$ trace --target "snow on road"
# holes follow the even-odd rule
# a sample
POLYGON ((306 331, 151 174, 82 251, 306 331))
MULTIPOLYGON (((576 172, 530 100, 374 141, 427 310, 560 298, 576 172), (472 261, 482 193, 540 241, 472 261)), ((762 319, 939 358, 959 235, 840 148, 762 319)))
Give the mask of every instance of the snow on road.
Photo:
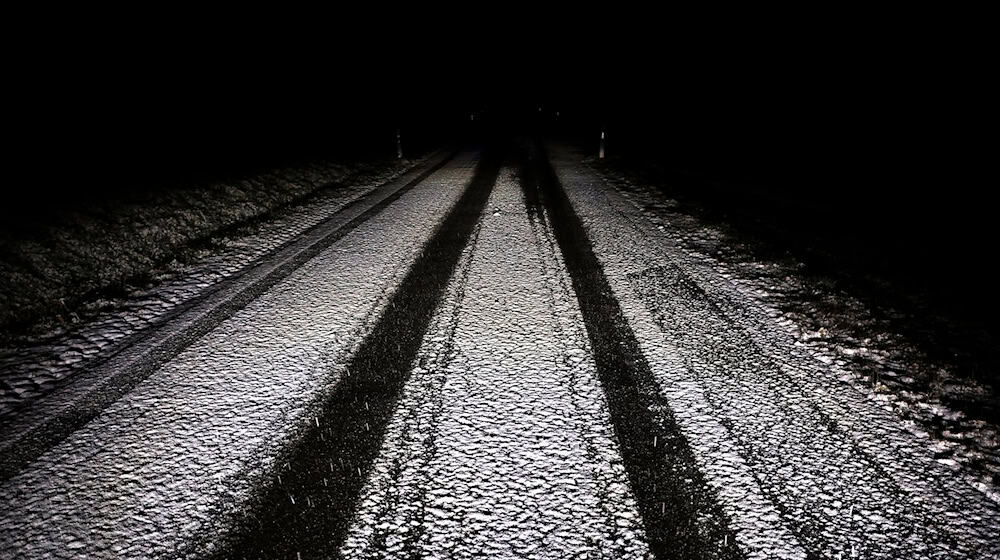
POLYGON ((517 179, 508 172, 501 175, 473 241, 469 244, 428 333, 362 499, 358 515, 342 551, 349 558, 396 558, 411 554, 429 558, 568 558, 572 557, 643 558, 647 552, 641 523, 623 468, 575 296, 547 224, 527 212, 517 179))
MULTIPOLYGON (((660 523, 677 522, 668 516, 643 519, 626 473, 579 303, 545 210, 526 205, 519 178, 507 168, 499 178, 431 322, 360 497, 341 554, 349 558, 512 558, 646 558, 660 523)), ((676 421, 728 522, 724 545, 751 558, 1000 558, 1000 507, 934 458, 933 449, 867 396, 843 381, 844 371, 795 344, 795 335, 760 303, 758 296, 678 247, 637 208, 566 151, 556 151, 555 168, 624 316, 676 421)), ((235 511, 270 484, 274 461, 308 422, 320 426, 319 405, 390 300, 407 272, 438 223, 472 178, 477 155, 465 152, 219 325, 0 487, 0 551, 17 551, 18 557, 159 558, 206 555, 225 534, 235 511)), ((457 243, 449 232, 454 257, 470 230, 466 227, 457 243)), ((442 287, 454 259, 439 268, 442 287)))
POLYGON ((472 175, 477 156, 466 152, 317 256, 192 345, 85 426, 35 460, 28 468, 0 486, 0 550, 17 551, 20 558, 171 558, 197 533, 212 532, 228 508, 245 500, 266 473, 278 450, 300 423, 309 420, 308 408, 319 392, 337 380, 341 366, 407 270, 440 217, 458 198, 472 175))
POLYGON ((794 334, 782 332, 779 324, 748 294, 691 255, 682 252, 634 207, 564 151, 555 163, 559 177, 589 231, 595 251, 674 412, 739 535, 739 542, 753 558, 831 557, 896 558, 979 558, 1000 556, 996 533, 1000 520, 997 505, 935 461, 929 447, 903 428, 900 422, 850 386, 840 383, 843 373, 794 346, 794 334))

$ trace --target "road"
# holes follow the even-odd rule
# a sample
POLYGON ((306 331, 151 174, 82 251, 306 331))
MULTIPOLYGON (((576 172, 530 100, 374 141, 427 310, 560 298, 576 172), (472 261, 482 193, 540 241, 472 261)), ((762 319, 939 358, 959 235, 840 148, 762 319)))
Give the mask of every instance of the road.
POLYGON ((41 401, 0 433, 4 457, 0 495, 0 549, 20 558, 1000 558, 1000 505, 935 458, 933 449, 875 401, 840 380, 841 372, 800 346, 758 296, 683 249, 618 191, 605 183, 570 149, 522 140, 462 151, 421 174, 384 187, 382 198, 336 216, 283 253, 270 254, 252 270, 135 345, 79 382, 41 401))

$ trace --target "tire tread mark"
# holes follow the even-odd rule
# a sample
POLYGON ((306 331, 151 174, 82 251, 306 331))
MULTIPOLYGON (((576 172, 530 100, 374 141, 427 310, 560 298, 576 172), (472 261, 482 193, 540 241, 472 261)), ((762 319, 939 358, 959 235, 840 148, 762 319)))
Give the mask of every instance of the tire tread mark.
POLYGON ((318 407, 317 426, 310 425, 278 458, 279 471, 236 517, 229 534, 223 535, 212 558, 301 558, 337 557, 348 532, 350 521, 405 384, 427 328, 483 212, 500 171, 503 150, 487 146, 467 188, 432 235, 390 299, 385 310, 350 361, 345 372, 318 407))
POLYGON ((717 558, 732 559, 745 558, 745 552, 741 550, 715 495, 696 466, 691 446, 680 431, 669 405, 661 395, 654 377, 596 256, 582 220, 576 213, 543 148, 540 143, 522 163, 522 184, 528 204, 542 204, 548 213, 584 319, 600 381, 605 394, 627 474, 641 514, 650 548, 657 558, 677 558, 688 559, 717 558))
MULTIPOLYGON (((178 354, 334 243, 380 212, 454 158, 456 151, 427 166, 395 191, 348 222, 315 242, 263 276, 240 288, 238 283, 255 269, 265 265, 274 258, 278 258, 298 240, 308 237, 349 208, 361 202, 367 194, 347 205, 332 216, 306 229, 301 235, 261 257, 242 271, 180 306, 155 324, 123 343, 120 348, 96 365, 93 374, 102 376, 96 385, 51 418, 4 442, 0 456, 0 483, 7 481, 49 449, 92 420, 178 354), (176 332, 169 333, 170 322, 191 311, 197 311, 202 305, 210 305, 210 309, 176 332), (126 356, 131 347, 145 346, 133 360, 126 356), (115 362, 116 358, 126 358, 124 366, 115 362), (214 302, 221 295, 222 302, 214 302), (235 293, 225 293, 235 288, 235 293)), ((62 390, 72 390, 73 386, 64 386, 62 390)))

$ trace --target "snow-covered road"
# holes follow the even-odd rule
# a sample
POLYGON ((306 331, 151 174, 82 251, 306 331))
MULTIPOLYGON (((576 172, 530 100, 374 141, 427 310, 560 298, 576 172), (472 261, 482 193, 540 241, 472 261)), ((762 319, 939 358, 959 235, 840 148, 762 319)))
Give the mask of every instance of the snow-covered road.
POLYGON ((795 335, 747 290, 676 244, 621 193, 608 186, 567 149, 522 145, 460 154, 169 359, 125 394, 0 483, 0 548, 18 558, 651 558, 1000 558, 1000 506, 935 457, 931 445, 841 378, 844 372, 795 343, 795 335))

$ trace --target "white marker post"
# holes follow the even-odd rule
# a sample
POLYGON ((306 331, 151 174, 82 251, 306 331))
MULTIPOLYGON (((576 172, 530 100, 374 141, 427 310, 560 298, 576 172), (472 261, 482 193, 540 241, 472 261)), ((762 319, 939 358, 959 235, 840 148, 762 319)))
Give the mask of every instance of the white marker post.
POLYGON ((400 128, 396 128, 396 139, 397 155, 397 159, 403 159, 403 154, 401 144, 400 128))
POLYGON ((605 132, 602 128, 600 135, 599 158, 600 159, 605 159, 605 132))

